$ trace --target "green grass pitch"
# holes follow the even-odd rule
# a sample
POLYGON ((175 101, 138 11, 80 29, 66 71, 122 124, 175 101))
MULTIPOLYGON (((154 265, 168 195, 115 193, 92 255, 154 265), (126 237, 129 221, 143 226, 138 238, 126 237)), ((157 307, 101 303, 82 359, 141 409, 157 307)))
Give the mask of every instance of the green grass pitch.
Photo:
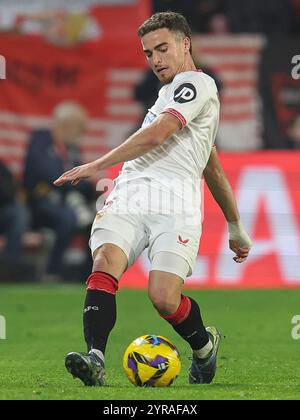
POLYGON ((146 291, 120 290, 118 296, 118 320, 107 347, 106 363, 108 386, 101 388, 86 388, 66 372, 64 365, 64 355, 70 351, 85 351, 82 335, 81 320, 82 304, 85 294, 84 287, 74 285, 36 286, 2 286, 0 288, 0 314, 6 317, 7 340, 0 340, 0 399, 24 399, 43 400, 47 399, 154 400, 250 399, 300 399, 300 341, 293 340, 291 335, 293 315, 300 314, 300 291, 190 291, 186 293, 199 300, 206 325, 216 325, 226 337, 221 342, 216 379, 211 385, 193 386, 187 384, 190 351, 187 344, 173 332, 172 328, 156 314, 149 301, 146 291), (122 361, 124 350, 134 338, 147 333, 161 334, 167 337, 177 345, 182 357, 182 372, 172 387, 163 389, 155 388, 146 389, 133 387, 123 372, 122 361))

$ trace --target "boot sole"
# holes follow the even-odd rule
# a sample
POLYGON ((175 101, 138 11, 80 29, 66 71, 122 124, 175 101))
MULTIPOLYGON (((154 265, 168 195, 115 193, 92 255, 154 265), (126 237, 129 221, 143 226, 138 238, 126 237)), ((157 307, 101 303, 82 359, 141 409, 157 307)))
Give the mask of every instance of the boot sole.
POLYGON ((89 365, 81 355, 77 353, 72 353, 67 355, 65 360, 65 364, 66 368, 71 375, 75 378, 79 379, 87 386, 100 386, 99 381, 95 377, 95 373, 93 374, 89 365))

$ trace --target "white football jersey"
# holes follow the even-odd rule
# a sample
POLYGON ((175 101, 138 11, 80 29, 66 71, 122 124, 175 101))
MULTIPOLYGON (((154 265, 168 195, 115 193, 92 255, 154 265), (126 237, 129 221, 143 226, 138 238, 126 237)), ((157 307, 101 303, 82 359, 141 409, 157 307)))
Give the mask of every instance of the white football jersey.
POLYGON ((142 127, 146 127, 154 121, 160 114, 168 112, 177 117, 181 121, 182 129, 178 131, 162 145, 157 147, 144 155, 133 160, 124 163, 121 174, 118 178, 118 182, 124 180, 130 180, 140 178, 149 178, 167 186, 168 182, 175 179, 188 179, 196 182, 200 180, 210 155, 218 129, 220 104, 216 84, 210 76, 200 71, 187 71, 177 75, 170 84, 164 85, 161 89, 157 100, 146 116, 142 127))

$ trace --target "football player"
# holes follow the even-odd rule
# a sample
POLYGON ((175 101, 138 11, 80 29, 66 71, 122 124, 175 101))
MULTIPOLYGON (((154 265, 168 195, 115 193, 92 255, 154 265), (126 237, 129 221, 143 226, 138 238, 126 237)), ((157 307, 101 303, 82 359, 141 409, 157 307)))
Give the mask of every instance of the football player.
POLYGON ((192 58, 191 31, 183 15, 171 12, 156 13, 143 23, 138 32, 144 52, 151 68, 162 84, 157 100, 149 111, 141 128, 122 144, 94 162, 75 168, 63 174, 55 183, 58 187, 67 182, 75 184, 86 178, 97 175, 100 171, 119 163, 124 162, 121 174, 114 182, 115 186, 108 198, 107 203, 96 218, 92 230, 90 244, 94 262, 93 271, 87 281, 87 294, 84 309, 84 330, 88 353, 70 352, 66 358, 66 366, 70 373, 79 378, 87 385, 104 385, 104 356, 108 337, 116 322, 116 303, 115 296, 120 278, 147 247, 151 265, 148 287, 148 294, 156 310, 191 347, 193 356, 188 380, 192 384, 203 384, 212 382, 216 369, 216 361, 221 335, 215 327, 204 327, 198 302, 182 293, 185 278, 191 275, 196 261, 201 233, 201 205, 200 182, 203 175, 215 199, 221 208, 228 223, 230 247, 235 253, 234 260, 239 264, 247 259, 251 245, 251 240, 243 228, 233 192, 219 161, 214 143, 218 128, 220 103, 216 86, 212 78, 196 68, 192 58))

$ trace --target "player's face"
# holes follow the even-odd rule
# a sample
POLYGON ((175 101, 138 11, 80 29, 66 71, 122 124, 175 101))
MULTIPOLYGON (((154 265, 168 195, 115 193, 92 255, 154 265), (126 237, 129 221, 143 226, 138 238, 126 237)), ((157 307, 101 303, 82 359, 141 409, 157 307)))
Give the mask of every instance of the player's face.
POLYGON ((141 40, 143 48, 150 66, 155 74, 162 83, 170 83, 176 75, 184 70, 187 57, 189 53, 189 38, 183 38, 179 33, 171 31, 166 28, 162 28, 151 32, 143 36, 141 40))

